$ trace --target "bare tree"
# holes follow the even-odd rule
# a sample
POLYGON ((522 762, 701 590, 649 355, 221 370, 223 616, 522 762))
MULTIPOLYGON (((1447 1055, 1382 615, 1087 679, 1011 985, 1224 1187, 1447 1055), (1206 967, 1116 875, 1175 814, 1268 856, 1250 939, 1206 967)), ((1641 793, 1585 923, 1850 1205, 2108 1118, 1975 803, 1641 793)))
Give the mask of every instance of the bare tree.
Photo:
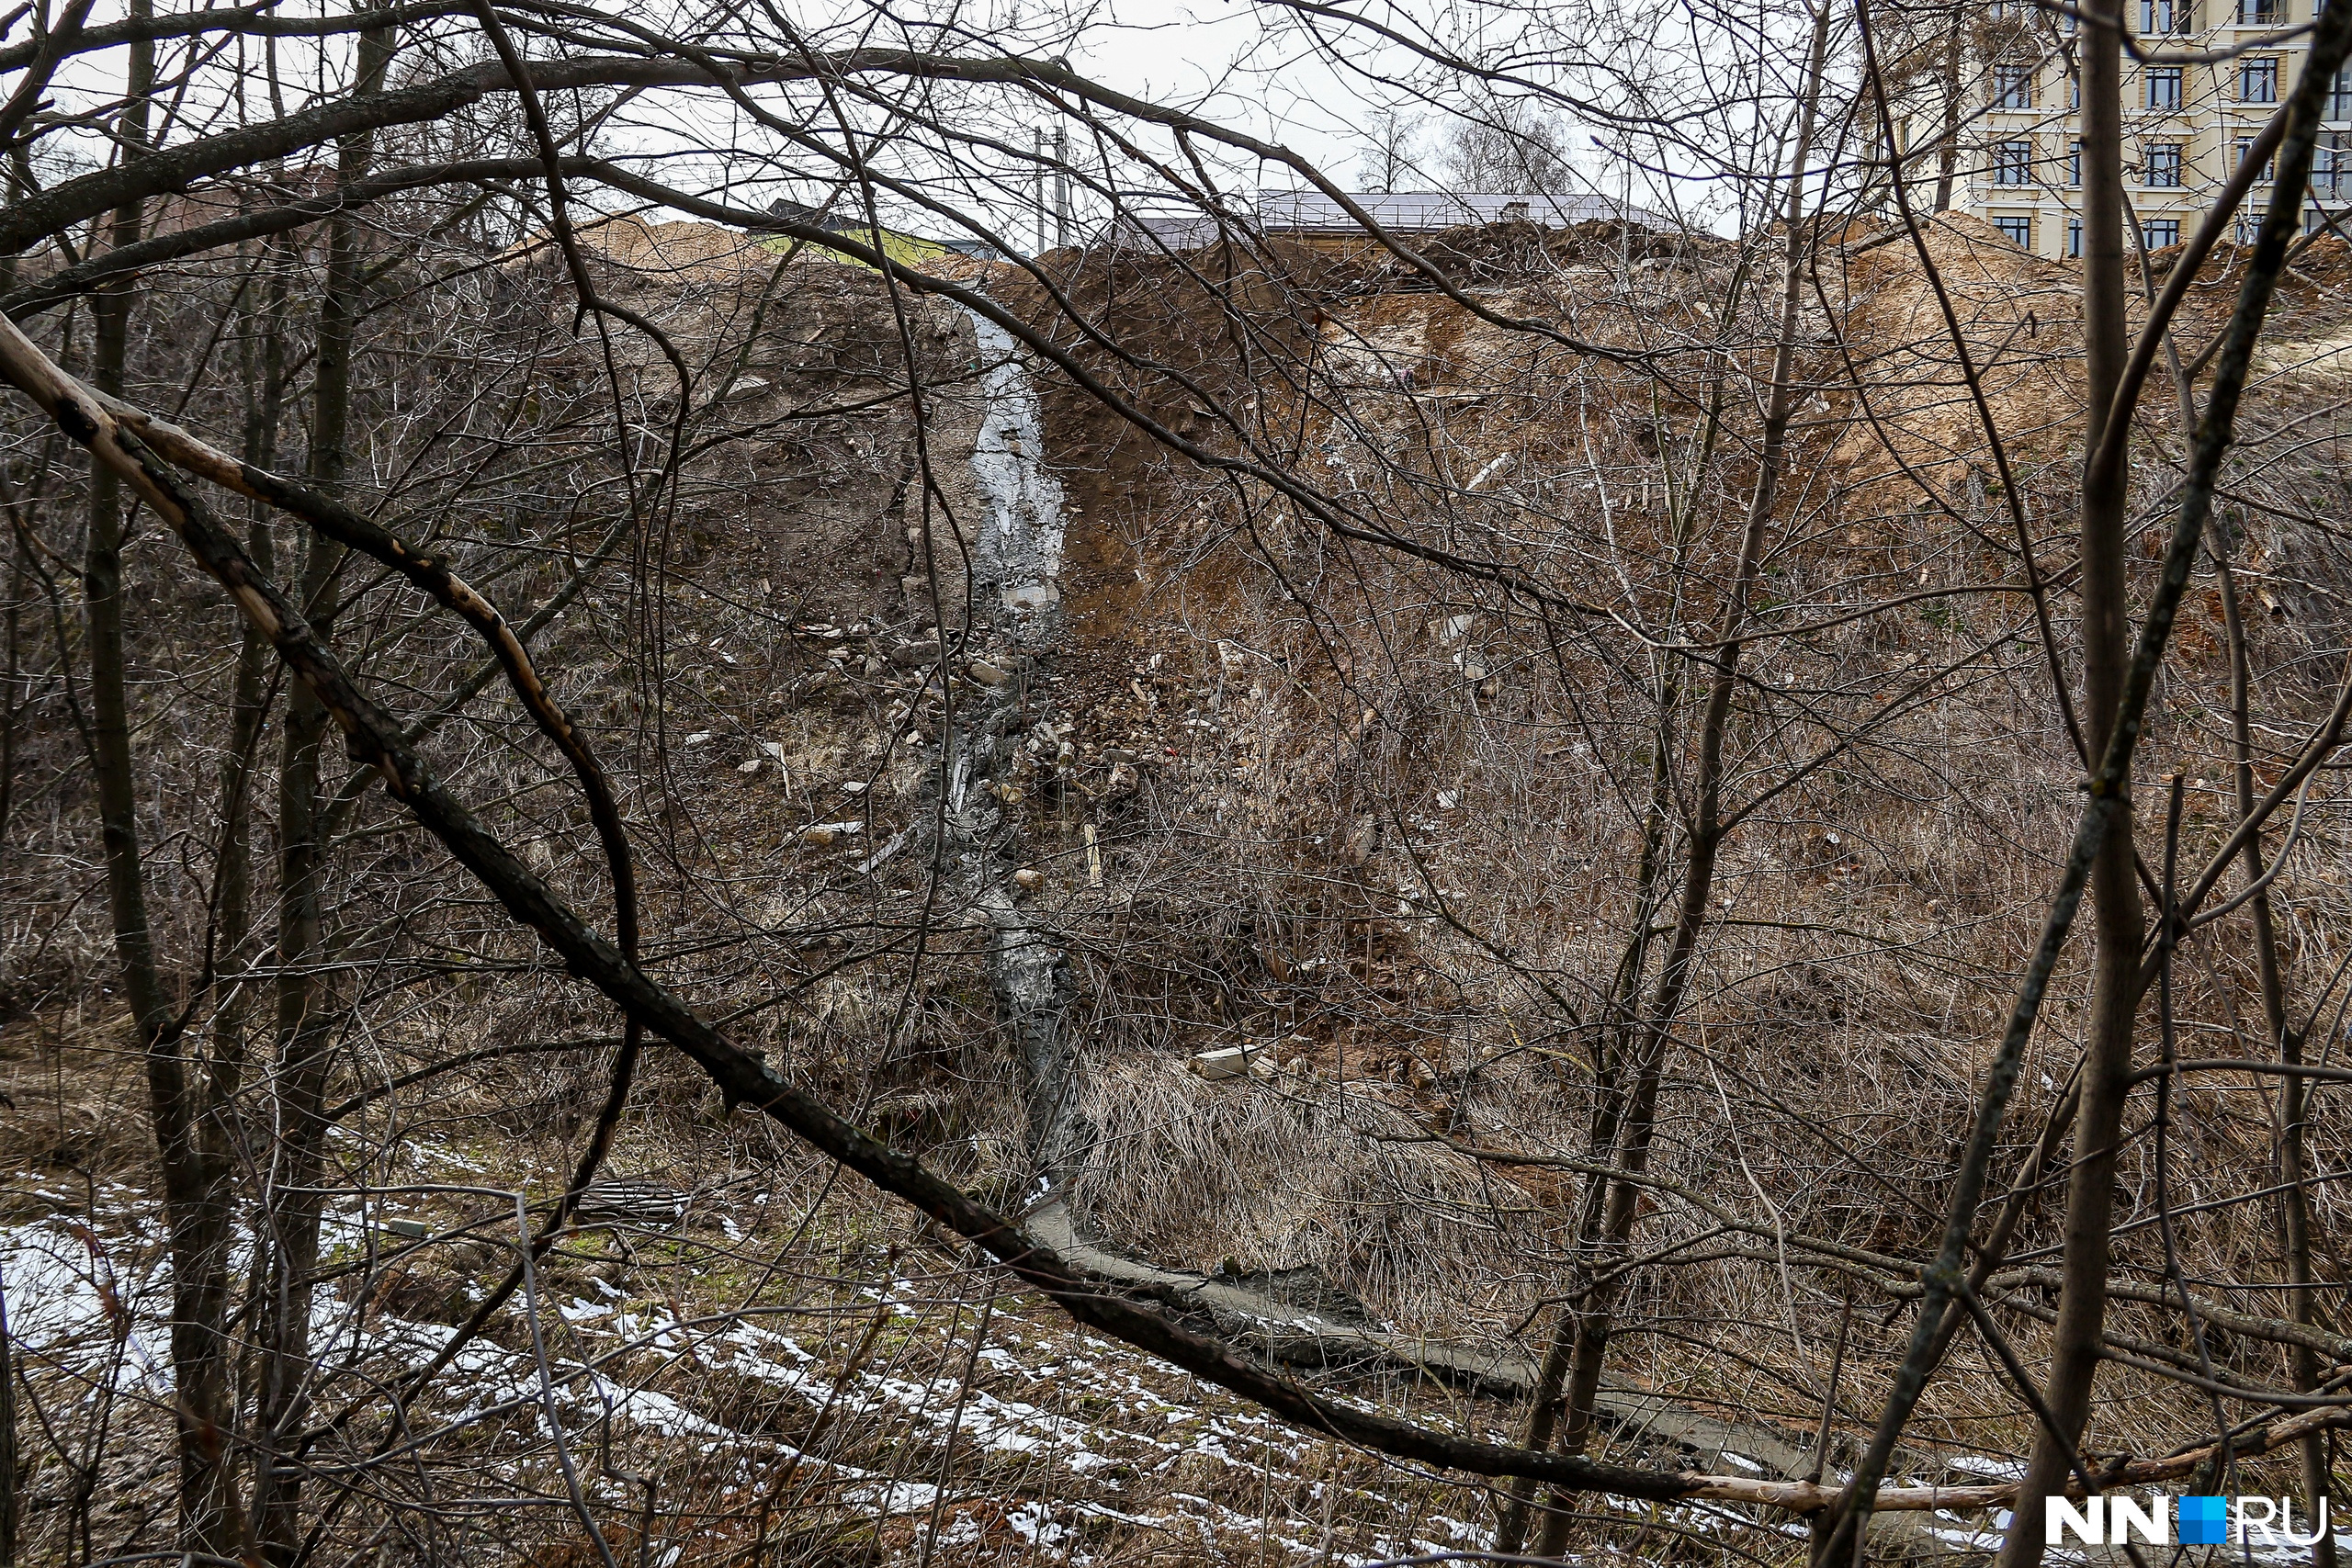
POLYGON ((1367 127, 1372 143, 1361 157, 1360 176, 1365 190, 1384 195, 1412 188, 1421 177, 1417 150, 1421 131, 1419 122, 1394 109, 1383 109, 1371 116, 1367 127))
MULTIPOLYGON (((922 1562, 1134 1543, 1213 1495, 1206 1531, 1387 1559, 1442 1518, 1503 1556, 1791 1551, 1842 1566, 1937 1513, 2011 1517, 2007 1560, 2038 1560, 2043 1497, 2242 1475, 2324 1502, 2351 1347, 2323 1299, 2341 1270, 2343 931, 2341 541, 2340 244, 2298 234, 2324 105, 2352 18, 2324 17, 2298 93, 2257 140, 2279 170, 2251 253, 2208 264, 2257 187, 2250 158, 2166 273, 2123 245, 2122 17, 2082 17, 2086 261, 2046 265, 1920 210, 1964 157, 1966 77, 2005 34, 1835 9, 1497 12, 1482 46, 1304 6, 1266 25, 1393 101, 1471 104, 1436 161, 1454 188, 1565 194, 1590 132, 1722 218, 1395 233, 1265 129, 1093 81, 1046 24, 404 6, 154 13, 26 13, 6 104, 7 673, 5 1006, 10 1157, 37 1175, 5 1241, 28 1558, 454 1559, 922 1562), (1319 191, 1360 233, 1242 223, 1236 193, 1273 178, 1319 191), (1136 220, 1027 260, 1034 191, 1136 220), (1978 1467, 2030 1450, 2024 1475, 1950 1483, 1943 1450, 1978 1467), (2160 836, 2132 780, 2173 773, 2160 836)), ((1416 126, 1378 118, 1363 185, 1410 183, 1416 126)))
POLYGON ((1449 125, 1439 161, 1443 176, 1455 189, 1549 195, 1569 194, 1577 188, 1577 171, 1563 132, 1539 105, 1524 99, 1497 96, 1480 101, 1449 125))

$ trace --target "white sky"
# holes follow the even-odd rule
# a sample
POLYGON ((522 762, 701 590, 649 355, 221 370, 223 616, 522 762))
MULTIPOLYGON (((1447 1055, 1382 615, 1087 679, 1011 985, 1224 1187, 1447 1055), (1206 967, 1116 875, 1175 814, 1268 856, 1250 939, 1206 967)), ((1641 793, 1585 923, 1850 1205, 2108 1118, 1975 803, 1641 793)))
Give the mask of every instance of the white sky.
MULTIPOLYGON (((1347 188, 1360 188, 1374 117, 1389 109, 1422 123, 1419 152, 1428 177, 1399 181, 1400 188, 1439 189, 1444 109, 1467 104, 1461 78, 1360 28, 1321 27, 1344 60, 1309 36, 1295 11, 1264 0, 775 0, 795 25, 829 40, 936 47, 940 23, 1018 42, 1023 53, 1066 56, 1080 73, 1137 97, 1181 107, 1233 130, 1290 147, 1347 188)), ((1675 96, 1699 85, 1716 98, 1738 97, 1739 79, 1756 80, 1758 52, 1794 55, 1790 0, 1747 0, 1748 14, 1697 11, 1716 0, 1546 0, 1524 9, 1488 0, 1345 0, 1349 14, 1510 71, 1519 80, 1619 105, 1642 83, 1659 95, 1645 107, 1672 121, 1675 96)), ((606 147, 735 147, 748 153, 780 149, 779 139, 707 95, 665 94, 634 101, 606 147)), ((1690 205, 1710 196, 1701 163, 1718 154, 1744 163, 1731 131, 1685 149, 1637 148, 1638 159, 1671 173, 1636 172, 1630 195, 1644 206, 1690 205)), ((1583 180, 1609 196, 1624 194, 1630 162, 1593 143, 1607 126, 1553 108, 1551 114, 1583 180)), ((218 56, 185 105, 192 127, 269 112, 250 74, 243 112, 226 103, 235 57, 218 56)), ((119 90, 123 59, 119 52, 77 60, 52 92, 61 107, 105 101, 119 90)), ((343 76, 348 44, 338 39, 324 51, 300 42, 279 45, 279 71, 293 103, 309 85, 343 76)), ((1291 187, 1296 177, 1205 142, 1197 149, 1230 193, 1246 196, 1261 185, 1291 187)), ((1025 149, 1031 125, 1046 121, 1041 106, 1001 93, 975 110, 973 124, 1025 149)), ((1016 175, 1009 190, 996 175, 956 201, 998 205, 1000 227, 1013 226, 1001 199, 1026 200, 1030 185, 1016 175)), ((1784 122, 1787 63, 1764 67, 1763 104, 1749 121, 1784 122)), ((701 8, 692 0, 628 6, 632 18, 659 28, 671 6, 701 8)), ((286 0, 279 14, 345 9, 351 0, 286 0)), ((1171 140, 1148 128, 1136 136, 1155 156, 1172 156, 1171 140)), ((764 33, 752 0, 723 0, 764 33)), ((104 143, 85 136, 77 151, 91 160, 107 155, 104 143)), ((101 0, 92 23, 120 14, 120 0, 101 0)), ((1132 167, 1114 176, 1123 186, 1148 182, 1132 167)), ((172 45, 162 62, 168 75, 186 45, 172 45)), ((436 24, 445 36, 468 23, 436 24)))
MULTIPOLYGON (((1068 36, 1070 63, 1107 86, 1186 107, 1304 154, 1345 186, 1363 189, 1363 154, 1375 141, 1374 116, 1390 109, 1421 124, 1417 152, 1425 177, 1400 182, 1399 188, 1444 189, 1442 148, 1453 109, 1465 105, 1461 80, 1361 29, 1339 33, 1345 63, 1310 39, 1286 7, 1244 0, 1100 0, 1068 36)), ((1478 1, 1354 0, 1353 14, 1476 60, 1507 67, 1520 80, 1623 107, 1631 84, 1641 81, 1661 95, 1651 107, 1674 118, 1667 94, 1721 93, 1733 75, 1756 70, 1757 41, 1781 58, 1773 73, 1784 96, 1758 113, 1781 126, 1792 118, 1784 95, 1803 44, 1802 21, 1775 0, 1758 0, 1730 31, 1681 0, 1569 0, 1522 9, 1478 1)), ((1631 161, 1612 128, 1554 105, 1547 108, 1581 180, 1604 196, 1630 195, 1638 205, 1709 206, 1710 175, 1691 151, 1638 145, 1631 161)), ((1035 26, 1046 0, 981 0, 1035 26)), ((1219 172, 1248 188, 1262 177, 1238 159, 1219 172)), ((1745 162, 1726 134, 1710 141, 1710 154, 1745 162)), ((1295 178, 1278 169, 1262 176, 1269 186, 1294 186, 1295 178)))

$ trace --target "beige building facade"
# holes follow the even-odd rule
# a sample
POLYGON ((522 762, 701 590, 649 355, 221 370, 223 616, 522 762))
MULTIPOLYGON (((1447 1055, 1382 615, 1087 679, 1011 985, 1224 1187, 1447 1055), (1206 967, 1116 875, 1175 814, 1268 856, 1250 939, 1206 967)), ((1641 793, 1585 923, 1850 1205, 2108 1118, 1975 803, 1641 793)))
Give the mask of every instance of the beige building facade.
MULTIPOLYGON (((2126 0, 2126 17, 2150 62, 2124 61, 2123 133, 2127 202, 2151 251, 2180 241, 2193 232, 2214 192, 2236 168, 2248 144, 2298 84, 2307 54, 2307 36, 2294 31, 2330 0, 2126 0), (2222 56, 2176 63, 2165 55, 2222 56)), ((2079 254, 2081 176, 2075 85, 2047 18, 2013 28, 1984 66, 1964 118, 1955 205, 1984 220, 2022 247, 2050 258, 2079 254)), ((2306 230, 2343 218, 2352 204, 2352 69, 2330 85, 2327 120, 2302 217, 2306 230)), ((2267 172, 2250 204, 2256 214, 2271 197, 2267 172)), ((2019 7, 1996 3, 1993 17, 2018 16, 2019 7)))

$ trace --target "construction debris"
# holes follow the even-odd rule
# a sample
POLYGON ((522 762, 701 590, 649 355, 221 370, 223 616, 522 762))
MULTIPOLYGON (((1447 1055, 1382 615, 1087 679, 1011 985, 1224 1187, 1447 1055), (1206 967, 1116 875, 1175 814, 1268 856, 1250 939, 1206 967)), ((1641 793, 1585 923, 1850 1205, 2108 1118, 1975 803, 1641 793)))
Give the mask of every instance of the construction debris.
POLYGON ((1191 1066, 1194 1074, 1209 1081, 1218 1081, 1246 1076, 1260 1079, 1272 1079, 1277 1071, 1270 1043, 1252 1043, 1204 1052, 1192 1057, 1191 1066))

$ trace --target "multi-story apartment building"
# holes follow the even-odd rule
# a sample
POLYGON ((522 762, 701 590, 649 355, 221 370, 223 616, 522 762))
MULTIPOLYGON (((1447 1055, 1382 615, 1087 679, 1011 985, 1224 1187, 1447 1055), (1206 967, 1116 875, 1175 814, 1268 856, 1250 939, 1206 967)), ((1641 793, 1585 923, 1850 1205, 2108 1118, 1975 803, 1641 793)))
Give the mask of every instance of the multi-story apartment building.
MULTIPOLYGON (((2181 241, 2200 219, 2211 195, 2238 167, 2246 148, 2298 83, 2308 51, 2308 37, 2294 30, 2331 0, 2125 0, 2127 19, 2149 62, 2124 61, 2123 126, 2127 202, 2151 251, 2181 241)), ((1988 56, 1962 118, 1961 182, 1953 204, 1980 216, 2025 249, 2053 258, 2079 254, 2081 180, 2077 93, 2059 23, 2014 0, 1995 0, 1985 32, 1988 56)), ((2306 230, 2352 214, 2352 67, 2330 85, 2327 118, 2303 215, 2306 230)), ((2257 212, 2271 194, 2267 184, 2256 187, 2250 210, 2257 212)))

